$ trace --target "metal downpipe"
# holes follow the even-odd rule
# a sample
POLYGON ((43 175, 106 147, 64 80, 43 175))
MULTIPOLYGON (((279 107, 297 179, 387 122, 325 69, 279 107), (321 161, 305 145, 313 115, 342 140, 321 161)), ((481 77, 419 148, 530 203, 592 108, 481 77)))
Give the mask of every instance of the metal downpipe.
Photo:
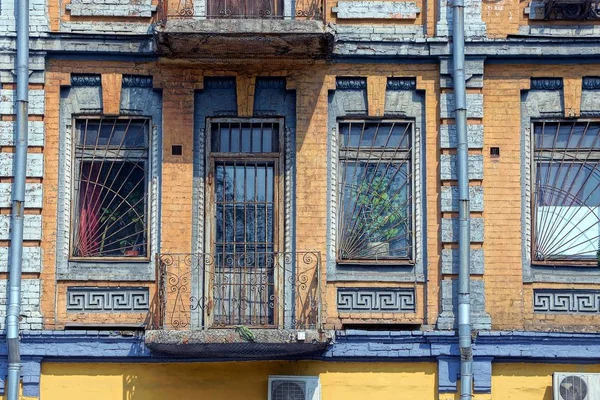
POLYGON ((29 0, 14 0, 18 5, 16 9, 17 46, 16 51, 16 70, 17 74, 16 87, 16 128, 14 164, 14 177, 12 193, 12 202, 8 299, 6 322, 6 335, 8 350, 8 367, 7 400, 17 400, 19 395, 20 372, 21 364, 19 344, 19 327, 23 239, 24 204, 28 139, 28 97, 29 75, 29 0))
POLYGON ((452 45, 453 61, 453 82, 455 101, 455 118, 458 142, 457 151, 459 202, 459 268, 458 309, 458 324, 460 359, 460 400, 472 400, 473 376, 472 368, 473 362, 471 336, 470 305, 470 210, 468 164, 468 157, 466 108, 466 88, 464 67, 465 61, 464 34, 464 0, 455 0, 453 6, 453 41, 452 45))

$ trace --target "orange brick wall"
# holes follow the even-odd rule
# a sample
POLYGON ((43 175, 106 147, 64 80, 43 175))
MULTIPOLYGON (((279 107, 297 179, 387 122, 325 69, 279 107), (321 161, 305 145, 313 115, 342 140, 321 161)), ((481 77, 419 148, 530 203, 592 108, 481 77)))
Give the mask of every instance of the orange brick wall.
MULTIPOLYGON (((68 322, 107 323, 111 318, 120 323, 144 322, 142 316, 133 314, 123 315, 67 315, 64 311, 66 286, 74 283, 64 282, 55 283, 55 254, 56 212, 58 153, 58 102, 60 85, 68 85, 71 73, 104 73, 150 75, 154 76, 154 85, 163 89, 163 167, 161 252, 192 252, 192 218, 193 140, 194 90, 202 88, 204 76, 223 75, 265 76, 274 75, 287 77, 289 86, 297 90, 297 191, 297 245, 298 250, 315 250, 321 252, 323 260, 326 252, 327 123, 328 91, 335 88, 335 76, 347 76, 386 77, 390 76, 417 77, 419 90, 425 91, 427 122, 427 193, 439 193, 438 174, 438 67, 434 65, 331 65, 323 64, 307 66, 297 65, 282 65, 268 69, 263 66, 181 66, 157 63, 136 64, 109 62, 80 62, 75 66, 68 62, 52 60, 48 66, 46 112, 48 116, 46 128, 47 143, 45 165, 44 242, 43 278, 44 282, 42 305, 46 328, 59 327, 68 322), (183 156, 171 156, 170 149, 173 144, 183 144, 183 156)), ((439 214, 430 211, 428 218, 429 285, 405 283, 401 286, 416 287, 418 300, 417 313, 404 315, 361 314, 360 318, 366 322, 385 320, 406 323, 434 324, 438 313, 439 239, 439 214)), ((346 315, 339 319, 336 310, 335 285, 329 284, 326 289, 328 324, 339 326, 354 316, 346 315)), ((429 210, 439 209, 439 199, 431 194, 427 200, 429 210)), ((108 283, 99 282, 98 286, 118 285, 118 282, 108 283)), ((325 269, 322 265, 322 285, 325 285, 325 269)), ((134 285, 154 285, 150 282, 139 282, 134 285)), ((343 286, 354 285, 351 281, 343 286)), ((366 283, 354 284, 363 287, 366 283)), ((252 80, 238 80, 238 83, 252 80)))
MULTIPOLYGON (((493 329, 570 330, 588 329, 600 322, 600 317, 596 315, 585 316, 577 315, 533 314, 533 288, 599 289, 600 285, 586 284, 551 284, 547 283, 523 284, 522 270, 521 221, 521 158, 520 149, 521 127, 521 91, 529 88, 530 77, 562 77, 565 82, 565 93, 571 92, 573 86, 581 88, 581 77, 590 75, 594 76, 600 74, 600 65, 554 65, 488 65, 485 70, 484 101, 484 159, 485 239, 484 245, 485 263, 486 307, 491 316, 493 329), (491 146, 500 147, 501 157, 493 159, 489 156, 491 146)), ((565 108, 579 107, 573 96, 565 95, 565 108)))
POLYGON ((536 20, 530 20, 525 10, 529 5, 532 0, 498 0, 494 1, 482 1, 482 19, 487 25, 488 38, 505 38, 509 35, 515 35, 519 33, 519 27, 530 26, 548 27, 573 26, 577 26, 590 27, 598 23, 595 21, 590 21, 556 20, 552 21, 536 20))
MULTIPOLYGON (((416 313, 400 315, 383 314, 337 315, 335 286, 366 286, 364 282, 326 283, 323 264, 321 282, 325 290, 327 324, 332 327, 351 322, 389 322, 434 325, 439 311, 440 255, 442 247, 439 235, 440 217, 453 217, 452 213, 440 214, 439 151, 439 74, 437 65, 348 65, 280 65, 269 70, 263 66, 245 67, 164 65, 160 63, 134 64, 110 62, 70 65, 66 62, 51 61, 46 77, 46 131, 43 224, 42 310, 46 328, 60 327, 67 322, 92 322, 105 323, 113 319, 126 323, 143 322, 147 317, 140 315, 65 315, 64 296, 68 282, 55 283, 55 251, 58 154, 58 102, 60 85, 69 84, 70 73, 105 73, 154 75, 154 86, 163 88, 163 147, 162 252, 192 252, 192 152, 194 91, 203 87, 203 76, 223 75, 267 76, 274 75, 287 77, 289 87, 297 90, 297 235, 297 250, 317 250, 325 257, 327 228, 326 224, 327 124, 328 91, 335 88, 335 76, 367 76, 370 82, 383 82, 377 77, 416 76, 418 89, 424 91, 426 102, 426 153, 427 197, 428 285, 405 283, 395 285, 416 288, 418 301, 416 313), (170 156, 171 144, 183 144, 183 156, 170 156)), ((576 87, 582 76, 600 75, 600 65, 535 66, 531 65, 486 65, 484 79, 484 188, 485 210, 481 215, 485 221, 485 264, 486 308, 492 318, 493 329, 585 329, 599 322, 598 316, 564 316, 533 314, 532 288, 598 288, 599 285, 567 284, 523 284, 521 250, 521 200, 520 107, 521 91, 528 89, 530 76, 563 76, 566 84, 565 108, 578 108, 577 91, 572 95, 569 88, 576 87), (500 158, 490 158, 488 149, 493 146, 502 149, 500 158)), ((382 97, 373 91, 369 96, 372 102, 382 97)), ((149 286, 154 294, 153 282, 135 283, 149 286)), ((120 283, 97 283, 108 287, 120 283)), ((382 287, 382 282, 369 284, 382 287)))

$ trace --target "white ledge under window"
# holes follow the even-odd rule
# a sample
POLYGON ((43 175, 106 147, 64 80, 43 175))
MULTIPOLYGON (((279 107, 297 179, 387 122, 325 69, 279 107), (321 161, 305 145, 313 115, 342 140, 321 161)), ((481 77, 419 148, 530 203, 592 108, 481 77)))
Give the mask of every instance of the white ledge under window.
POLYGON ((374 19, 411 20, 416 18, 421 11, 415 2, 402 2, 380 1, 340 1, 337 6, 332 9, 336 14, 338 19, 374 19))
POLYGON ((156 9, 156 6, 151 4, 151 0, 104 0, 100 1, 96 0, 73 0, 71 3, 66 5, 66 9, 70 10, 71 16, 100 16, 123 17, 138 17, 149 18, 156 9))

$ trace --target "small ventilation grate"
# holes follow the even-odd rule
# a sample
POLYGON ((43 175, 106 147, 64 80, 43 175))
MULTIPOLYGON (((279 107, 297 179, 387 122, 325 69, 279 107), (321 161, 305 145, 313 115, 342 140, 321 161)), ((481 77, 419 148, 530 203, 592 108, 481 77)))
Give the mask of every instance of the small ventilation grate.
POLYGON ((273 382, 271 390, 271 400, 305 400, 306 383, 299 381, 276 381, 278 382, 273 382))
POLYGON ((560 383, 559 391, 560 391, 561 400, 588 400, 587 397, 588 390, 586 381, 579 376, 571 375, 563 379, 560 383))

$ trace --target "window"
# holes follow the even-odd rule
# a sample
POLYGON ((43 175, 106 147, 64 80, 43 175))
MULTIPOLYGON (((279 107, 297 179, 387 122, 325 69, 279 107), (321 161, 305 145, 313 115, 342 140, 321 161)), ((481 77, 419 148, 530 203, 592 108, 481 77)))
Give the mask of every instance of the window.
POLYGON ((546 121, 534 123, 534 158, 533 173, 535 185, 533 199, 533 236, 532 255, 535 263, 598 265, 600 258, 599 246, 600 236, 600 122, 590 121, 546 121))
POLYGON ((283 128, 282 120, 274 119, 257 120, 241 119, 224 120, 214 119, 209 121, 210 147, 208 190, 212 191, 209 215, 210 252, 214 252, 214 270, 208 280, 213 285, 212 294, 214 298, 213 326, 234 325, 276 325, 276 310, 279 305, 274 303, 280 296, 276 281, 278 252, 283 244, 283 230, 281 214, 283 214, 283 174, 283 128))
POLYGON ((413 241, 412 228, 412 183, 411 142, 413 131, 413 123, 409 121, 344 121, 339 124, 339 139, 338 202, 339 206, 337 256, 339 262, 399 261, 409 262, 412 258, 413 241))
POLYGON ((283 14, 283 0, 244 0, 240 1, 220 0, 209 0, 207 4, 209 18, 282 18, 283 14))
POLYGON ((71 257, 80 259, 126 257, 146 258, 148 254, 148 160, 149 147, 148 143, 149 119, 97 118, 75 120, 75 160, 73 168, 74 184, 73 230, 71 249, 71 257))

